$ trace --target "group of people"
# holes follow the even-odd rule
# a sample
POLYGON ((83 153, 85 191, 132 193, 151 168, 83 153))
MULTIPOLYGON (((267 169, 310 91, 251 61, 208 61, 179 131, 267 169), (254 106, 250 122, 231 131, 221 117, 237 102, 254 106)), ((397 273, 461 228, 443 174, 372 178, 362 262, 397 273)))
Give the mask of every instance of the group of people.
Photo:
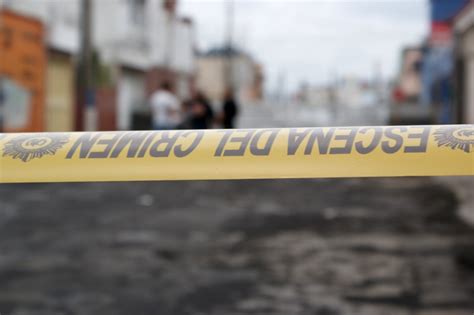
POLYGON ((219 125, 223 128, 234 128, 235 119, 238 113, 238 106, 230 89, 225 94, 221 112, 216 114, 206 96, 201 92, 197 92, 188 100, 182 103, 173 93, 171 85, 166 82, 161 85, 161 88, 151 95, 150 102, 153 124, 153 129, 158 130, 187 129, 209 129, 219 125))

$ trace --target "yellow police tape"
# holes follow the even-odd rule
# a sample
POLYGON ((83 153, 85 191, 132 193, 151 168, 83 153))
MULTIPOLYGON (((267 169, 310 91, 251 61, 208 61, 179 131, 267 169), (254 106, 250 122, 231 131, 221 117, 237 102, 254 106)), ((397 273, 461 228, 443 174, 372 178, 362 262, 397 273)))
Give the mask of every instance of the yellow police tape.
POLYGON ((0 134, 0 183, 43 182, 122 181, 165 180, 230 179, 347 177, 474 175, 474 125, 447 125, 439 126, 342 127, 266 129, 146 131, 65 133, 0 134))

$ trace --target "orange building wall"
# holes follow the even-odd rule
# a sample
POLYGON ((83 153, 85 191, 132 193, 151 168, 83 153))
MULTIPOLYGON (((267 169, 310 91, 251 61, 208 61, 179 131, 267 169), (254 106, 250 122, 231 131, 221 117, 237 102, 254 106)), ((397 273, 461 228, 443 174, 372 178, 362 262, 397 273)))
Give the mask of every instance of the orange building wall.
POLYGON ((6 10, 0 10, 0 75, 12 79, 31 93, 32 101, 27 125, 18 130, 6 130, 10 132, 43 131, 45 125, 44 121, 46 66, 46 53, 44 37, 44 28, 41 22, 32 18, 22 16, 6 10))

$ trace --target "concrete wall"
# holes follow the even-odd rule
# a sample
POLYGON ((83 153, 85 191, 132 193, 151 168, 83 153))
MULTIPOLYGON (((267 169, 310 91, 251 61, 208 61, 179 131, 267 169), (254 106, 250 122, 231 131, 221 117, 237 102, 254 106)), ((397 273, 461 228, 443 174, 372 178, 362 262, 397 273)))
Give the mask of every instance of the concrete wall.
POLYGON ((474 124, 474 56, 466 62, 466 68, 467 77, 465 91, 464 116, 464 123, 470 124, 474 124))
POLYGON ((43 1, 27 0, 4 0, 3 5, 7 8, 13 10, 18 13, 28 16, 36 18, 42 20, 42 22, 45 22, 48 16, 48 7, 47 3, 43 1))
POLYGON ((197 59, 197 64, 196 85, 197 89, 202 91, 211 99, 215 101, 220 100, 223 96, 224 91, 226 87, 226 82, 224 68, 225 70, 225 59, 221 57, 201 57, 197 59))
POLYGON ((134 71, 126 69, 122 69, 118 86, 118 97, 117 120, 117 127, 121 130, 128 130, 132 127, 131 124, 132 113, 136 110, 144 106, 146 102, 145 91, 145 73, 138 71, 134 71))
POLYGON ((79 23, 79 0, 58 1, 50 0, 45 0, 41 1, 35 0, 6 0, 4 3, 5 7, 23 15, 33 17, 39 19, 46 26, 47 32, 47 41, 49 46, 54 48, 73 53, 77 52, 78 46, 78 33, 77 31, 79 23))
POLYGON ((72 131, 74 128, 73 124, 74 120, 74 101, 75 97, 74 88, 74 64, 70 55, 57 52, 49 52, 48 56, 46 108, 46 130, 51 132, 68 131, 72 131))
POLYGON ((171 57, 170 64, 171 68, 175 71, 182 73, 192 74, 196 71, 195 59, 195 55, 194 48, 195 40, 194 27, 192 23, 182 19, 177 19, 173 22, 174 24, 174 30, 173 53, 171 57))
MULTIPOLYGON (((203 91, 214 101, 221 101, 227 87, 226 70, 227 59, 222 56, 202 56, 197 58, 196 81, 197 88, 203 91)), ((232 83, 237 98, 241 101, 248 101, 255 98, 255 90, 257 82, 258 67, 251 58, 245 55, 240 55, 232 58, 232 83)))
POLYGON ((256 80, 256 66, 252 59, 246 55, 241 55, 233 60, 233 78, 234 88, 238 98, 242 101, 249 101, 252 97, 253 91, 256 80))
MULTIPOLYGON (((132 2, 128 0, 99 1, 93 0, 93 39, 95 47, 99 50, 105 62, 110 63, 124 63, 128 66, 143 69, 157 67, 171 67, 173 71, 192 75, 195 69, 194 58, 194 25, 177 16, 174 12, 166 9, 164 5, 165 0, 144 0, 141 11, 134 14, 132 2)), ((49 42, 51 47, 56 48, 70 52, 77 53, 78 48, 80 20, 80 0, 59 1, 55 0, 6 0, 5 5, 9 8, 22 14, 38 18, 47 25, 49 42)))
POLYGON ((330 104, 331 104, 332 100, 333 91, 328 87, 311 87, 306 91, 305 95, 306 103, 307 105, 316 106, 326 106, 330 104))

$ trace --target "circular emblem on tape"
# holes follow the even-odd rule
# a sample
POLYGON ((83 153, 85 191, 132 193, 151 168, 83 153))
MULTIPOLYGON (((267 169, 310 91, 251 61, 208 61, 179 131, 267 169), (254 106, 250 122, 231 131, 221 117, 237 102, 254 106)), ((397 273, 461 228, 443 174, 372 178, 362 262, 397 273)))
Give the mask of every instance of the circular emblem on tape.
POLYGON ((15 159, 19 159, 26 162, 36 158, 41 158, 45 155, 53 155, 69 140, 69 136, 64 134, 46 134, 21 135, 12 139, 5 144, 3 156, 9 156, 15 159))
POLYGON ((449 147, 454 150, 455 149, 463 150, 465 153, 470 153, 473 146, 474 148, 474 128, 471 126, 461 126, 459 127, 447 126, 439 128, 434 134, 438 147, 446 146, 444 147, 449 147))

